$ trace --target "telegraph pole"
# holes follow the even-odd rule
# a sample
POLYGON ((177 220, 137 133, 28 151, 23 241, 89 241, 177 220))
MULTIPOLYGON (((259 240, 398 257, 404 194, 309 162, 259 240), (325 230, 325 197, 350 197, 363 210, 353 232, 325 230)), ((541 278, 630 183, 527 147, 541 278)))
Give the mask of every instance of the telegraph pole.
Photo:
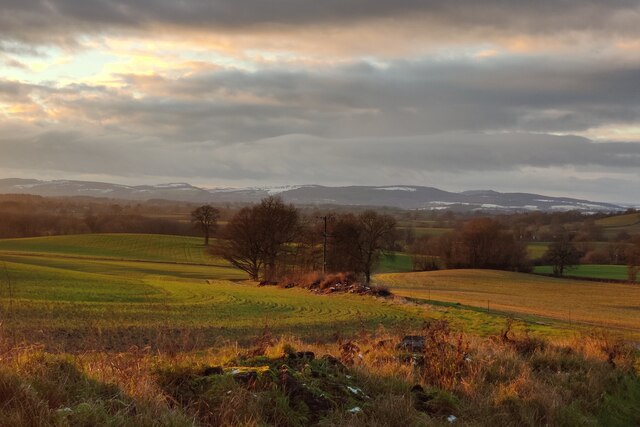
POLYGON ((327 244, 329 235, 328 234, 328 221, 334 217, 331 215, 323 215, 316 218, 323 220, 324 225, 323 236, 323 257, 322 270, 323 274, 326 273, 327 259, 327 244))

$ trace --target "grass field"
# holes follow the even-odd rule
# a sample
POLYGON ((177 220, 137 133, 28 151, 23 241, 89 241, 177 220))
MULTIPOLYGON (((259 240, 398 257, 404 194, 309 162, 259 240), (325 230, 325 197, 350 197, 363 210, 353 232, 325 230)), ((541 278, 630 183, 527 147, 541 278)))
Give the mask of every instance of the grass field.
MULTIPOLYGON (((633 368, 636 358, 609 335, 577 334, 578 325, 569 325, 565 316, 568 308, 572 321, 604 326, 638 338, 640 287, 577 282, 505 272, 469 270, 382 274, 375 278, 405 298, 382 299, 347 294, 317 295, 306 290, 259 287, 222 260, 205 256, 200 240, 170 236, 98 235, 0 241, 0 426, 59 425, 168 426, 221 425, 333 426, 450 425, 449 416, 455 415, 457 425, 638 425, 640 384, 633 368), (430 336, 421 358, 397 346, 406 333, 430 336), (504 333, 506 313, 516 313, 519 319, 507 339, 504 333), (313 352, 314 357, 300 359, 294 351, 313 352), (485 311, 486 299, 490 299, 491 313, 485 311), (617 350, 613 366, 608 354, 617 350)), ((385 271, 404 271, 410 264, 409 256, 400 253, 381 262, 385 271)))
POLYGON ((609 217, 596 221, 597 224, 603 227, 605 237, 609 238, 613 238, 623 231, 630 234, 640 234, 640 213, 635 213, 633 214, 628 214, 609 217))
POLYGON ((119 235, 90 235, 0 241, 0 293, 5 330, 51 346, 58 345, 67 349, 78 346, 116 348, 124 345, 144 345, 158 339, 159 330, 169 339, 189 335, 192 342, 210 343, 222 339, 242 339, 256 334, 266 325, 275 332, 319 337, 356 329, 365 324, 371 327, 400 325, 426 318, 424 310, 351 295, 317 296, 303 290, 267 287, 261 288, 246 282, 247 275, 220 260, 206 258, 199 239, 165 236, 119 235), (203 264, 190 264, 199 261, 203 264))
POLYGON ((527 244, 527 253, 531 259, 540 259, 544 255, 548 248, 549 243, 545 242, 538 242, 532 243, 527 244))
POLYGON ((205 254, 202 239, 194 237, 133 234, 88 234, 84 235, 74 235, 17 239, 6 239, 0 240, 0 252, 14 252, 99 258, 127 259, 162 262, 171 262, 205 264, 211 263, 211 259, 205 254))
POLYGON ((406 253, 400 252, 396 252, 396 253, 382 257, 380 264, 376 270, 377 273, 382 273, 409 272, 413 270, 413 263, 410 255, 406 253))
POLYGON ((426 227, 413 227, 415 226, 407 227, 402 227, 402 226, 397 228, 402 231, 409 229, 414 231, 416 237, 419 237, 427 235, 433 237, 438 237, 446 233, 453 231, 452 228, 426 227))
POLYGON ((388 286, 396 294, 425 301, 432 300, 486 309, 488 303, 490 310, 526 315, 531 315, 568 322, 575 322, 629 331, 637 336, 640 332, 640 287, 634 285, 588 282, 550 278, 518 273, 482 270, 447 270, 433 272, 398 274, 390 274, 377 276, 378 283, 388 286))
MULTIPOLYGON (((627 280, 627 267, 623 265, 578 265, 568 270, 565 274, 569 276, 600 279, 627 280)), ((553 270, 552 266, 539 266, 534 268, 534 273, 547 274, 552 274, 553 270)))

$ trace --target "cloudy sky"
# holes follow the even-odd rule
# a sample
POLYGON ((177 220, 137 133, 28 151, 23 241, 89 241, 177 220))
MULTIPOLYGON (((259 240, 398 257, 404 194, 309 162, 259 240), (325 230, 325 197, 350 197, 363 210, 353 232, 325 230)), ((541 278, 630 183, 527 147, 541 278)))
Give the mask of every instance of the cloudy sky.
POLYGON ((417 184, 456 190, 491 188, 502 191, 525 191, 640 204, 640 1, 636 0, 482 0, 0 0, 0 177, 98 180, 132 184, 184 181, 207 187, 302 184, 417 184))

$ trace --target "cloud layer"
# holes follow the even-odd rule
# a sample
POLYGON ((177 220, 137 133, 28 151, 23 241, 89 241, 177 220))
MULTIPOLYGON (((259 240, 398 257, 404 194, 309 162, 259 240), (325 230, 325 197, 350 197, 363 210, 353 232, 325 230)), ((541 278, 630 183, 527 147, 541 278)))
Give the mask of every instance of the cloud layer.
POLYGON ((447 189, 488 188, 545 192, 640 203, 640 33, 640 1, 562 1, 518 2, 502 0, 476 1, 279 0, 266 2, 135 0, 4 0, 0 4, 0 175, 70 177, 98 175, 134 182, 185 178, 201 184, 408 184, 439 185, 447 189))

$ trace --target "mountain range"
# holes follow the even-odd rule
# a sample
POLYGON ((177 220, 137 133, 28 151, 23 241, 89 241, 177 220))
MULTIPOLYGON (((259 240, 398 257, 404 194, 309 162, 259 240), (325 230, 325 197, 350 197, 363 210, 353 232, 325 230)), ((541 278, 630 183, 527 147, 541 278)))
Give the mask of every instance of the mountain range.
POLYGON ((250 203, 258 201, 265 196, 277 194, 286 201, 300 205, 332 205, 381 207, 385 206, 410 209, 470 211, 474 210, 511 212, 518 211, 550 211, 577 210, 585 212, 618 211, 626 208, 616 204, 562 197, 556 197, 525 193, 502 193, 490 190, 481 190, 458 192, 449 192, 432 187, 399 185, 389 186, 355 186, 329 187, 316 185, 252 188, 220 188, 206 189, 183 183, 131 186, 99 182, 61 180, 47 181, 28 179, 9 178, 0 180, 0 194, 28 194, 52 197, 97 197, 113 199, 142 201, 156 199, 198 203, 250 203))

